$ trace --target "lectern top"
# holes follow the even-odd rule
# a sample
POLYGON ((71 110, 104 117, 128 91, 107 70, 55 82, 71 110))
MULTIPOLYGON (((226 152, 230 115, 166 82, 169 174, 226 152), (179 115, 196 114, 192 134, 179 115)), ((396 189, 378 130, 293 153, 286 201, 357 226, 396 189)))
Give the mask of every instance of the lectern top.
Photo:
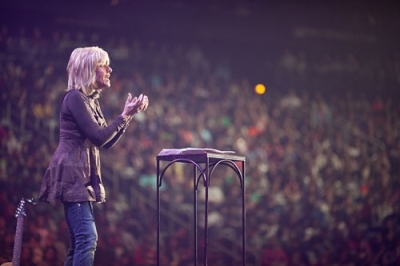
POLYGON ((197 163, 205 163, 208 159, 212 161, 228 160, 233 161, 245 161, 245 157, 237 155, 234 151, 225 151, 209 148, 184 148, 182 149, 165 149, 161 150, 157 157, 157 160, 170 161, 181 159, 185 160, 191 160, 197 163))

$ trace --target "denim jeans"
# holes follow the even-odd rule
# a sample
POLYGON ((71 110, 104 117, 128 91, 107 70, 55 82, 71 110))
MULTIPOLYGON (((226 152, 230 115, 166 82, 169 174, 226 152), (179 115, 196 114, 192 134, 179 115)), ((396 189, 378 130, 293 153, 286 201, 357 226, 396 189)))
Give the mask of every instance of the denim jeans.
POLYGON ((94 256, 98 237, 94 219, 92 203, 90 202, 81 202, 79 203, 64 203, 64 208, 65 216, 68 227, 70 241, 67 256, 63 266, 92 266, 94 261, 94 256))

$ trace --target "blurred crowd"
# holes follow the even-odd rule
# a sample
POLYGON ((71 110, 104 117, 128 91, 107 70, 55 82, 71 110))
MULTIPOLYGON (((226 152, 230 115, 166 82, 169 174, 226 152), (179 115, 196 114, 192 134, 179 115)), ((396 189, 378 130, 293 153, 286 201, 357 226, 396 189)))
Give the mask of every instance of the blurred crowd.
MULTIPOLYGON (((399 98, 389 97, 380 90, 354 94, 351 88, 335 87, 346 71, 362 78, 364 70, 353 56, 342 62, 349 68, 328 68, 339 64, 325 64, 326 68, 314 67, 315 80, 322 80, 329 71, 336 79, 326 80, 322 91, 298 87, 268 89, 265 95, 254 94, 252 81, 238 75, 225 60, 218 60, 199 46, 186 44, 151 41, 110 35, 105 36, 80 30, 44 32, 41 28, 11 30, 3 25, 0 34, 1 140, 0 183, 0 263, 12 260, 16 220, 13 214, 21 197, 35 199, 50 157, 57 146, 58 130, 58 108, 67 83, 66 66, 71 51, 78 46, 98 45, 110 53, 112 71, 112 89, 103 92, 100 101, 105 118, 112 119, 118 115, 128 92, 137 95, 144 93, 149 96, 150 104, 147 111, 136 116, 121 141, 111 151, 102 151, 102 164, 107 193, 107 203, 95 207, 99 238, 95 265, 156 265, 156 211, 154 207, 156 188, 156 155, 164 148, 207 147, 223 150, 233 150, 246 157, 246 169, 247 265, 400 265, 400 111, 399 98)), ((166 173, 162 188, 162 227, 160 256, 163 265, 193 265, 192 201, 193 197, 192 168, 177 164, 166 173)), ((241 265, 241 215, 240 186, 234 172, 221 166, 212 175, 209 200, 209 265, 241 265)), ((20 265, 62 265, 68 242, 62 208, 58 203, 27 204, 20 265)), ((278 55, 276 73, 279 78, 295 77, 292 83, 313 84, 314 78, 304 78, 311 70, 307 54, 295 56, 283 50, 278 55)), ((394 60, 387 65, 388 75, 395 81, 400 68, 394 60)), ((200 219, 204 189, 199 185, 200 219)), ((199 248, 203 249, 201 221, 199 235, 199 248)))

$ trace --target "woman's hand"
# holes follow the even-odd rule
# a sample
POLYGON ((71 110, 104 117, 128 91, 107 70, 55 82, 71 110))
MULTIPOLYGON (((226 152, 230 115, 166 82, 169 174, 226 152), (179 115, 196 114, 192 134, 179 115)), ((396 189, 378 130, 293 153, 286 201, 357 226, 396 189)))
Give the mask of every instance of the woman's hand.
POLYGON ((140 101, 141 105, 140 109, 138 110, 141 111, 145 111, 147 109, 149 102, 148 97, 146 95, 142 94, 141 94, 138 99, 140 101))
POLYGON ((134 97, 133 99, 131 93, 128 93, 128 96, 125 104, 124 109, 121 115, 130 117, 140 112, 140 111, 144 111, 147 109, 149 101, 147 96, 142 94, 141 93, 139 97, 134 97))

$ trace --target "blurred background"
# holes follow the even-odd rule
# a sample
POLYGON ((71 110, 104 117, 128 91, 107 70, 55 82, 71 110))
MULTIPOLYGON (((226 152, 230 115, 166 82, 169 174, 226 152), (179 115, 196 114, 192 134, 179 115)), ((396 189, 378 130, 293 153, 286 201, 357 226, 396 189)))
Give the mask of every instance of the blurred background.
MULTIPOLYGON (((95 265, 156 265, 156 156, 164 148, 206 147, 233 151, 246 157, 247 265, 400 265, 399 217, 400 189, 400 96, 400 5, 390 1, 201 1, 113 0, 83 1, 5 0, 0 3, 0 109, 1 113, 0 134, 1 145, 0 172, 0 262, 11 261, 17 220, 14 213, 21 198, 36 198, 44 172, 58 142, 58 111, 67 83, 66 65, 73 48, 96 45, 109 52, 113 72, 111 77, 112 89, 103 92, 99 102, 109 122, 122 112, 127 93, 149 95, 149 109, 136 117, 119 143, 111 151, 102 150, 102 171, 107 193, 107 203, 94 206, 99 238, 95 265)), ((192 168, 176 163, 166 174, 162 188, 161 265, 193 265, 193 199, 192 168)), ((241 218, 240 185, 233 171, 220 166, 214 173, 210 189, 209 236, 209 265, 241 265, 241 218)), ((62 265, 68 242, 62 207, 59 203, 27 205, 27 215, 24 220, 21 265, 62 265)), ((202 251, 203 188, 199 192, 199 263, 203 262, 202 251)))

